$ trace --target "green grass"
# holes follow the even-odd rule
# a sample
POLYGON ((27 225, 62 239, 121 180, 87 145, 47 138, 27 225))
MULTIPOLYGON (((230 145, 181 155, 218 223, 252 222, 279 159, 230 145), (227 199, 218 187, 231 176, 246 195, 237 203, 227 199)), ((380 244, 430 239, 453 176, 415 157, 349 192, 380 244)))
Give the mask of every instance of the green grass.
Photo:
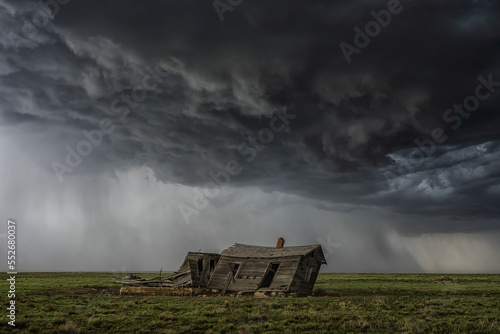
MULTIPOLYGON (((121 296, 117 293, 120 285, 114 284, 115 280, 125 275, 113 273, 21 273, 16 276, 16 329, 8 325, 4 313, 0 325, 0 333, 144 333, 148 332, 169 333, 280 333, 310 332, 329 333, 500 333, 500 275, 445 275, 423 274, 321 274, 315 287, 315 296, 300 298, 295 297, 259 299, 244 297, 181 297, 121 296)), ((0 300, 4 311, 7 306, 7 274, 0 274, 0 300)), ((145 279, 157 274, 142 274, 145 279)))

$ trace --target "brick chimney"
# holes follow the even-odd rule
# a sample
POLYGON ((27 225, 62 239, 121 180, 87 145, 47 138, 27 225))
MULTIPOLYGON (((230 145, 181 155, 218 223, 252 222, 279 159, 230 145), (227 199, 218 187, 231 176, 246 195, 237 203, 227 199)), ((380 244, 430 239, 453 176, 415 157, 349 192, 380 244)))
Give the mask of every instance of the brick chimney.
POLYGON ((285 241, 285 239, 281 237, 279 237, 277 243, 276 248, 283 248, 285 241))

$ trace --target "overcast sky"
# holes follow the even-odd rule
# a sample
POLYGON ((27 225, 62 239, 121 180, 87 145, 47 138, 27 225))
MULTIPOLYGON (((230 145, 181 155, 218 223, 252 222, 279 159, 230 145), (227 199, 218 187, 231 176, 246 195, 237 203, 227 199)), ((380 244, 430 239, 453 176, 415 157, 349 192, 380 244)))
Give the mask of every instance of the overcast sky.
MULTIPOLYGON (((235 243, 275 246, 278 236, 286 239, 285 246, 321 243, 328 259, 324 272, 500 272, 500 2, 484 0, 451 1, 371 1, 193 1, 189 0, 137 1, 52 0, 32 1, 0 0, 0 219, 18 221, 18 269, 48 271, 149 271, 178 269, 187 251, 219 252, 235 243)), ((0 233, 2 252, 6 251, 6 227, 0 233)))

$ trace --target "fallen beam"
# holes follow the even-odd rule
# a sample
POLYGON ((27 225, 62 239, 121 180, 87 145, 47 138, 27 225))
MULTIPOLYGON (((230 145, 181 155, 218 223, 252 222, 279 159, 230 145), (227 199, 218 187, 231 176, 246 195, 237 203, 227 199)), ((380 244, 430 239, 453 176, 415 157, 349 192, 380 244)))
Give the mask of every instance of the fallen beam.
POLYGON ((180 288, 176 289, 160 287, 123 287, 119 290, 121 295, 132 295, 136 294, 149 295, 154 295, 177 296, 193 296, 208 292, 207 290, 202 288, 180 288))

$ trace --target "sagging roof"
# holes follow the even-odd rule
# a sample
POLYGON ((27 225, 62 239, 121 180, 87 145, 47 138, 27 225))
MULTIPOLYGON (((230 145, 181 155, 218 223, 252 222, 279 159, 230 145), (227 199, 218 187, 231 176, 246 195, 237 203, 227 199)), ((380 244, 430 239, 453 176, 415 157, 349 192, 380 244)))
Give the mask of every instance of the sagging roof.
POLYGON ((293 256, 304 256, 315 250, 319 249, 321 255, 324 259, 324 256, 320 245, 295 246, 285 247, 280 248, 259 246, 240 244, 237 243, 232 246, 226 249, 221 252, 222 256, 236 257, 241 258, 275 258, 293 256))
POLYGON ((217 257, 221 255, 217 253, 213 253, 197 252, 188 252, 188 256, 215 256, 217 257))

